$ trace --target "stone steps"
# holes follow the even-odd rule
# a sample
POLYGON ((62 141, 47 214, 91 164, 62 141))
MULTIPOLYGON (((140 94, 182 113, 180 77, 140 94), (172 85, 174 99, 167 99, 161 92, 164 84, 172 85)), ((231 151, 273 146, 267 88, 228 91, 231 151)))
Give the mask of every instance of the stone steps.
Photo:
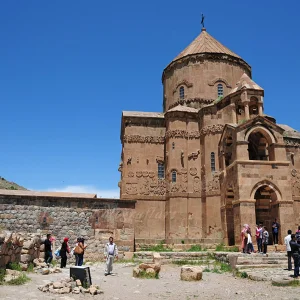
POLYGON ((287 268, 287 263, 283 264, 283 263, 281 264, 261 264, 243 265, 237 265, 236 264, 235 269, 239 271, 241 270, 256 269, 262 268, 260 269, 268 269, 270 268, 279 269, 277 268, 282 269, 287 268))

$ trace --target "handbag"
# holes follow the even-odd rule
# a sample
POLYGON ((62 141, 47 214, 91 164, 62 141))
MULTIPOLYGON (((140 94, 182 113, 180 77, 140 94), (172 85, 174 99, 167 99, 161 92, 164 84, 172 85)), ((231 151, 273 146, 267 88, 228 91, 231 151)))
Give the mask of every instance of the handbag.
POLYGON ((83 248, 78 245, 75 247, 74 253, 77 254, 83 254, 84 251, 83 248))

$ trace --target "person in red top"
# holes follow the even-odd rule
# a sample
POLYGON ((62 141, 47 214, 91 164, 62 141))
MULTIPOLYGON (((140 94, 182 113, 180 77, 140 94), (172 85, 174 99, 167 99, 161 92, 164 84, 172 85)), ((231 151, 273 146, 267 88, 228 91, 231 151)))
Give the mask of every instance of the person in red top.
POLYGON ((69 239, 66 237, 63 242, 61 248, 60 253, 61 259, 61 263, 60 267, 62 268, 66 267, 67 259, 67 253, 70 253, 70 249, 68 243, 69 239))

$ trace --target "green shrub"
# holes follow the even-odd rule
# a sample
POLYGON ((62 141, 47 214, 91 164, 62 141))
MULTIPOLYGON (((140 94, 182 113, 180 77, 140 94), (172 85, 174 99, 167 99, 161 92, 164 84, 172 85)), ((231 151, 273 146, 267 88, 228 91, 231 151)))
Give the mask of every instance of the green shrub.
POLYGON ((201 265, 205 263, 201 260, 173 260, 172 263, 176 265, 201 265))
POLYGON ((219 252, 239 252, 239 248, 236 246, 231 247, 225 246, 222 242, 220 245, 219 243, 216 247, 216 250, 214 251, 219 252))
POLYGON ((220 270, 223 272, 231 272, 232 270, 231 266, 229 264, 221 262, 220 265, 220 270))
POLYGON ((204 272, 210 272, 211 271, 210 268, 206 267, 203 271, 204 272))

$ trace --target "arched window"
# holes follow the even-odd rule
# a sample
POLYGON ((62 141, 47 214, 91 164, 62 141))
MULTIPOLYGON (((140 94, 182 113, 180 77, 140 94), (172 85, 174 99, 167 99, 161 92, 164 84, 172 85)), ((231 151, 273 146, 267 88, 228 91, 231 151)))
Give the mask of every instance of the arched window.
POLYGON ((176 179, 177 175, 177 173, 174 169, 172 172, 172 183, 175 183, 177 178, 176 179))
POLYGON ((181 86, 179 91, 180 97, 180 99, 184 99, 185 95, 184 91, 184 87, 182 86, 181 86))
POLYGON ((223 85, 222 84, 218 84, 217 86, 218 92, 218 97, 222 97, 223 95, 223 85))
POLYGON ((160 179, 164 179, 165 175, 164 172, 165 172, 164 167, 164 163, 158 163, 158 178, 160 179))
POLYGON ((211 152, 211 171, 214 172, 215 170, 215 153, 213 152, 211 152))

